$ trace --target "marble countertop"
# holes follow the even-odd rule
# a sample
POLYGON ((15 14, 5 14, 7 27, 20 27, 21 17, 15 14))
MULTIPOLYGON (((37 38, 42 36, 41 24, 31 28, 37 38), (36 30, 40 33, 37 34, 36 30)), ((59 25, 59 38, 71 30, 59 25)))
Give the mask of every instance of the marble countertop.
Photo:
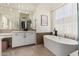
POLYGON ((1 33, 0 36, 0 40, 4 39, 2 38, 7 38, 12 37, 12 34, 10 33, 1 33))
POLYGON ((11 36, 13 34, 11 33, 0 33, 0 36, 11 36))
POLYGON ((23 33, 28 32, 36 32, 34 31, 12 31, 12 34, 14 32, 18 32, 16 33, 21 32, 25 32, 23 33))

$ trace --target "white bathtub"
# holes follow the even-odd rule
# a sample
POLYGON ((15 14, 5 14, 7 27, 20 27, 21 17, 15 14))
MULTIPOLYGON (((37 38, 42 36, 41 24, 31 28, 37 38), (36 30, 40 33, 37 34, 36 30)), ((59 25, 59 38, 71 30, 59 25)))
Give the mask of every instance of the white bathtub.
POLYGON ((47 48, 57 56, 66 56, 78 49, 78 42, 75 40, 64 38, 56 36, 50 35, 45 35, 44 38, 44 46, 47 48))

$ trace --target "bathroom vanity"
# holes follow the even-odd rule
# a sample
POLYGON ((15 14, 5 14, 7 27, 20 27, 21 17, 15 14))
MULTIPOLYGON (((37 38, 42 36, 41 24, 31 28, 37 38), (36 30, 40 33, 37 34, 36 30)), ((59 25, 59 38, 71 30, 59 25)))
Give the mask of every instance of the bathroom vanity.
POLYGON ((0 36, 0 55, 2 55, 2 40, 5 38, 12 38, 12 48, 26 45, 35 44, 36 42, 36 32, 34 31, 14 31, 11 33, 1 33, 0 36))
POLYGON ((35 44, 36 42, 36 32, 34 31, 15 31, 13 32, 12 33, 12 48, 22 46, 31 44, 35 44))

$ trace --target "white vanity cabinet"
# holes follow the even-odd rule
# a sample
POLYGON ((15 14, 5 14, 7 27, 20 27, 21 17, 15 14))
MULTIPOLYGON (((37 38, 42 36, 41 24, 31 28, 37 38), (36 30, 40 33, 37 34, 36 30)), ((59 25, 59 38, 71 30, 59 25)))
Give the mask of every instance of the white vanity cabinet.
POLYGON ((17 32, 13 32, 12 35, 12 47, 25 46, 23 45, 35 44, 36 42, 36 35, 35 31, 15 31, 17 32))
POLYGON ((27 44, 31 44, 36 42, 36 36, 35 32, 31 32, 29 33, 28 31, 26 34, 25 32, 24 41, 26 42, 24 42, 27 46, 27 44))

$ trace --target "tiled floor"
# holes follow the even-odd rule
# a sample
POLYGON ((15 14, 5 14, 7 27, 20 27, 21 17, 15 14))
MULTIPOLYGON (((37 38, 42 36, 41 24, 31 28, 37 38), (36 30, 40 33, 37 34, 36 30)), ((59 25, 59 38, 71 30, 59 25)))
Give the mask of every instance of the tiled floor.
POLYGON ((9 49, 5 51, 4 50, 2 54, 4 55, 2 56, 56 56, 52 53, 41 44, 42 45, 34 45, 21 47, 17 48, 9 49))

